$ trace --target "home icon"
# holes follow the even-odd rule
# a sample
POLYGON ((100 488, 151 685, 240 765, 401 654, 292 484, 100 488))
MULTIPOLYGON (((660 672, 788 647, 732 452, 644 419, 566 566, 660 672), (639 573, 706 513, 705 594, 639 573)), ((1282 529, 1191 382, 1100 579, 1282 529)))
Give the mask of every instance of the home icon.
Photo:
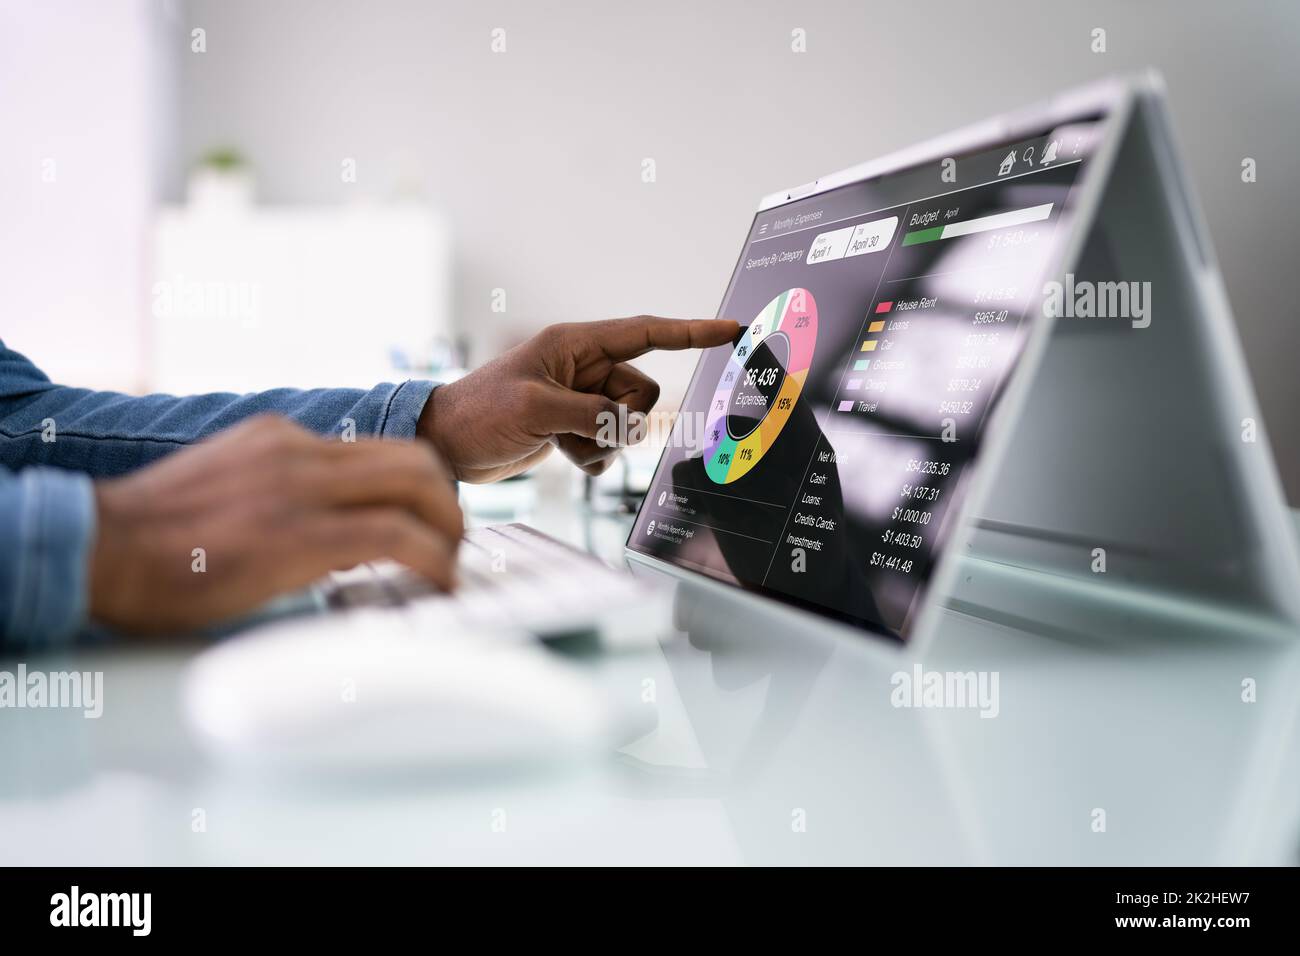
POLYGON ((1016 155, 1014 150, 1007 154, 1000 166, 998 176, 1006 176, 1011 170, 1016 160, 1016 155))

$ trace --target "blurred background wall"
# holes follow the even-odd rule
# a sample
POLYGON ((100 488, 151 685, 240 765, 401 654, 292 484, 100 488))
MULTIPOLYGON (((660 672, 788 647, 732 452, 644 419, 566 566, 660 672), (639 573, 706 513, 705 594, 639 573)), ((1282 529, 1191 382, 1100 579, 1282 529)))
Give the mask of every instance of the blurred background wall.
POLYGON ((170 53, 170 35, 157 6, 141 0, 99 3, 77 0, 46 3, 0 0, 0 267, 0 335, 11 347, 27 350, 66 380, 125 388, 139 384, 145 364, 147 251, 152 211, 167 189, 163 178, 181 161, 171 103, 179 60, 170 53))
MULTIPOLYGON (((149 295, 152 207, 182 202, 193 164, 213 148, 235 148, 247 160, 259 204, 314 206, 423 201, 448 232, 449 324, 477 360, 546 322, 648 312, 692 317, 714 314, 757 197, 1103 74, 1155 66, 1167 77, 1178 136, 1203 200, 1291 501, 1300 503, 1300 378, 1292 371, 1300 341, 1292 282, 1300 238, 1295 196, 1300 192, 1300 5, 1290 0, 1229 4, 1207 0, 1051 4, 1020 0, 916 2, 585 2, 362 0, 3 0, 0 39, 0 98, 6 123, 0 237, 7 297, 2 335, 64 377, 134 388, 151 386, 149 295), (40 182, 43 158, 58 154, 59 192, 40 182), (1241 182, 1241 159, 1258 161, 1258 183, 1241 182), (1106 29, 1106 53, 1090 49, 1094 27, 1106 29), (806 53, 791 51, 794 29, 806 31, 806 53), (654 160, 655 182, 642 181, 646 159, 654 160), (194 51, 194 29, 203 30, 205 50, 194 51)), ((645 363, 672 401, 688 379, 691 363, 659 356, 645 363)))

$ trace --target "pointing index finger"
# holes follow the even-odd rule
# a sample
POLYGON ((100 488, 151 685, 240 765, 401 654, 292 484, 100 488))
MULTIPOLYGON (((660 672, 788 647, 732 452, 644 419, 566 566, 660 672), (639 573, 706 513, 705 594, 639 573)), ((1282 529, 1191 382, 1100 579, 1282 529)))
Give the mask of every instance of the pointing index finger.
POLYGON ((741 330, 737 322, 727 319, 687 320, 648 316, 638 316, 633 318, 610 320, 592 323, 588 326, 596 343, 611 360, 620 362, 635 358, 656 349, 673 350, 714 347, 730 343, 741 330))

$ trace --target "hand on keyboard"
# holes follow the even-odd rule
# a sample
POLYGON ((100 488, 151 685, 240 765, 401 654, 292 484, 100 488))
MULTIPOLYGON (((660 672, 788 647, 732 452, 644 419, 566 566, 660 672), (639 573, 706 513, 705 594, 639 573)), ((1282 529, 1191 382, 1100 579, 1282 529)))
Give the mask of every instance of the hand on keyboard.
POLYGON ((417 576, 392 562, 378 562, 341 574, 325 588, 328 602, 335 609, 397 607, 416 631, 434 639, 447 622, 480 631, 486 640, 504 634, 516 639, 534 637, 548 640, 592 633, 627 644, 656 638, 671 629, 670 592, 639 580, 524 524, 506 524, 468 530, 460 553, 457 571, 461 586, 452 594, 441 593, 417 576))
POLYGON ((463 520, 449 476, 426 443, 376 440, 327 441, 284 419, 261 416, 120 479, 96 483, 98 527, 90 574, 91 613, 98 621, 127 632, 172 632, 198 627, 247 612, 276 595, 305 586, 329 571, 380 558, 398 559, 432 586, 450 587, 463 520))

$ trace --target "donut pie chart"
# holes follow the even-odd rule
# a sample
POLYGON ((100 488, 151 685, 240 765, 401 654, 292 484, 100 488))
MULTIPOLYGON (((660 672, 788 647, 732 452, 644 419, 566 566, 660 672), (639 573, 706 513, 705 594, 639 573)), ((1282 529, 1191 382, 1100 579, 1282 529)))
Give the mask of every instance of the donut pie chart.
POLYGON ((814 353, 817 331, 817 307, 811 291, 795 287, 776 296, 751 322, 733 351, 721 375, 708 409, 703 458, 707 475, 715 484, 728 484, 746 475, 774 444, 793 411, 803 387, 814 353))

